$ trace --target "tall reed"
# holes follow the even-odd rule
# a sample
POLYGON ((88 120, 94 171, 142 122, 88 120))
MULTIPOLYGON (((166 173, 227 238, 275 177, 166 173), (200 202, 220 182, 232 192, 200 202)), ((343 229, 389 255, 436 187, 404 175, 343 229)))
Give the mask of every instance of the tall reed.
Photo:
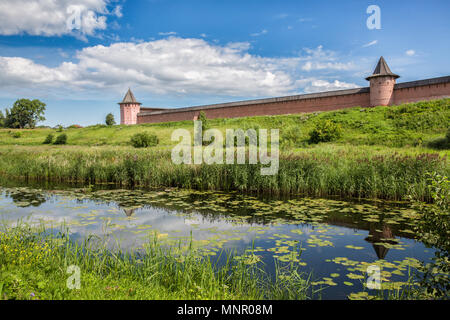
POLYGON ((315 196, 331 196, 373 198, 400 200, 407 194, 415 194, 418 200, 430 200, 429 191, 426 187, 426 172, 436 172, 448 176, 450 172, 447 158, 436 153, 398 153, 387 150, 375 151, 369 148, 351 148, 331 146, 281 154, 278 174, 271 176, 261 176, 260 171, 261 165, 240 164, 186 165, 176 165, 172 163, 169 150, 160 149, 151 151, 117 147, 73 147, 40 149, 31 147, 0 148, 0 174, 7 177, 50 182, 74 182, 90 184, 103 183, 111 183, 123 186, 152 187, 175 187, 205 190, 238 190, 244 192, 275 195, 300 194, 315 196))

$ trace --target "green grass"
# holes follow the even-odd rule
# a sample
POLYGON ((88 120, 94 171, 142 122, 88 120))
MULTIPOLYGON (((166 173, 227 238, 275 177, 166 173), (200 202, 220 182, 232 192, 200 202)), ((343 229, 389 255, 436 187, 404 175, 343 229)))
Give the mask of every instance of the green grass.
POLYGON ((65 232, 60 233, 56 236, 51 235, 51 230, 20 225, 14 228, 4 226, 0 231, 0 299, 38 299, 42 300, 79 299, 218 299, 308 299, 312 293, 307 275, 300 274, 295 266, 291 265, 277 268, 275 279, 271 279, 253 260, 250 252, 241 259, 227 254, 227 262, 222 266, 218 266, 191 249, 181 254, 176 248, 162 248, 156 238, 150 240, 140 252, 136 251, 125 252, 119 249, 108 250, 103 240, 93 244, 87 238, 82 245, 71 241, 65 232), (67 273, 68 267, 73 265, 80 268, 81 289, 68 289, 67 280, 73 273, 67 273))
POLYGON ((123 186, 154 187, 176 187, 189 189, 230 191, 237 190, 244 192, 275 195, 292 194, 304 194, 314 196, 333 196, 401 200, 406 194, 414 194, 418 200, 429 200, 430 196, 425 175, 426 172, 436 172, 448 176, 450 169, 444 153, 428 153, 421 149, 406 150, 401 153, 389 149, 366 146, 355 148, 351 146, 321 145, 314 148, 281 154, 278 175, 262 176, 260 172, 260 165, 239 164, 227 165, 175 165, 170 158, 170 150, 157 150, 136 149, 129 147, 94 147, 68 146, 64 147, 48 146, 14 146, 0 147, 0 174, 8 178, 19 178, 27 181, 83 183, 88 184, 111 183, 123 186))
POLYGON ((449 176, 448 156, 450 152, 439 144, 439 148, 433 149, 436 139, 445 137, 450 123, 450 99, 445 99, 397 106, 368 108, 353 108, 321 113, 208 120, 207 127, 220 129, 223 133, 227 128, 258 129, 280 128, 281 143, 280 168, 278 174, 273 176, 260 176, 260 165, 174 165, 170 158, 170 150, 175 143, 169 140, 174 129, 183 128, 193 131, 192 121, 126 126, 94 126, 85 128, 64 130, 68 137, 67 147, 42 144, 49 133, 60 134, 51 129, 20 130, 21 138, 12 137, 17 130, 0 129, 0 174, 8 178, 50 182, 109 183, 125 186, 154 187, 175 187, 205 190, 235 190, 276 195, 291 194, 303 194, 313 196, 335 196, 400 200, 408 194, 414 194, 418 200, 430 200, 431 196, 426 187, 425 173, 434 172, 449 176), (309 144, 309 133, 317 124, 328 120, 337 123, 342 129, 342 137, 331 143, 309 144), (129 140, 134 134, 144 131, 157 135, 160 142, 159 146, 140 150, 131 147, 129 140))
MULTIPOLYGON (((253 128, 269 129, 276 128, 280 129, 281 140, 289 147, 302 147, 307 146, 310 132, 319 121, 330 120, 340 125, 344 132, 338 143, 356 145, 373 145, 393 147, 404 147, 419 146, 439 138, 444 137, 450 121, 450 99, 443 99, 395 106, 368 108, 351 108, 335 111, 316 113, 273 116, 263 116, 227 119, 214 119, 208 120, 208 127, 220 129, 223 133, 226 128, 240 128, 244 129, 253 128)), ((130 140, 133 135, 144 131, 158 136, 161 146, 171 146, 177 143, 170 141, 173 129, 182 128, 193 131, 193 121, 176 122, 127 126, 120 125, 112 126, 99 125, 82 128, 72 128, 63 130, 68 136, 68 144, 73 145, 93 146, 100 145, 112 145, 117 146, 130 145, 130 140)), ((48 134, 58 135, 57 129, 44 129, 22 130, 0 129, 0 145, 41 145, 48 134), (22 134, 18 139, 12 136, 19 130, 22 134)))

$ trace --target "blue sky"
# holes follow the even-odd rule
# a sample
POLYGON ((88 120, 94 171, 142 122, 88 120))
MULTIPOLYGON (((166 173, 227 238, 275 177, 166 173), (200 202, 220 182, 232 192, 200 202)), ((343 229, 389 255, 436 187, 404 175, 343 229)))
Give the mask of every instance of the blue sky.
POLYGON ((62 0, 58 1, 38 0, 1 0, 0 5, 0 109, 11 106, 17 98, 38 98, 47 104, 45 125, 70 124, 88 125, 103 122, 106 114, 112 111, 119 121, 119 103, 129 86, 145 107, 177 107, 350 88, 368 85, 364 79, 373 69, 379 57, 384 55, 393 72, 401 75, 400 82, 450 75, 450 59, 449 22, 450 2, 446 0, 414 1, 299 1, 229 0, 225 1, 201 0, 145 0, 62 0), (368 30, 366 21, 370 15, 365 11, 369 5, 378 5, 381 11, 381 29, 368 30), (67 27, 68 20, 72 28, 67 27))

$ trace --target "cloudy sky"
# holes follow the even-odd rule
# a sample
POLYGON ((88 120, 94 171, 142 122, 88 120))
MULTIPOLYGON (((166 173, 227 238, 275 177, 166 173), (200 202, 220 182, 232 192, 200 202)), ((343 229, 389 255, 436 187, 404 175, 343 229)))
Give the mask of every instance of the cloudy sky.
POLYGON ((106 114, 112 111, 119 120, 118 104, 130 86, 138 99, 147 107, 176 107, 343 89, 367 86, 364 77, 371 73, 379 57, 384 55, 393 72, 401 75, 400 82, 450 75, 449 5, 449 0, 409 1, 375 1, 347 0, 337 1, 202 0, 0 0, 0 109, 11 106, 17 98, 36 98, 47 103, 46 125, 94 124, 103 122, 106 114), (381 29, 367 28, 367 7, 374 4, 378 5, 381 13, 381 29))

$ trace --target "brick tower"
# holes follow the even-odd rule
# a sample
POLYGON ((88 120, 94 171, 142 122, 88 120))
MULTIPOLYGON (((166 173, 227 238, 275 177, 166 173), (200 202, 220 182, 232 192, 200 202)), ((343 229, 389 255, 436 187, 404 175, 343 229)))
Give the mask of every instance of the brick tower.
POLYGON ((370 81, 370 106, 385 106, 393 104, 394 100, 394 88, 396 81, 399 76, 391 72, 391 71, 383 57, 381 57, 372 75, 366 78, 366 80, 370 81))
POLYGON ((119 103, 120 107, 121 117, 121 124, 129 125, 138 123, 137 122, 137 115, 140 111, 140 109, 141 103, 137 102, 131 90, 132 89, 129 89, 124 98, 122 102, 119 103))

